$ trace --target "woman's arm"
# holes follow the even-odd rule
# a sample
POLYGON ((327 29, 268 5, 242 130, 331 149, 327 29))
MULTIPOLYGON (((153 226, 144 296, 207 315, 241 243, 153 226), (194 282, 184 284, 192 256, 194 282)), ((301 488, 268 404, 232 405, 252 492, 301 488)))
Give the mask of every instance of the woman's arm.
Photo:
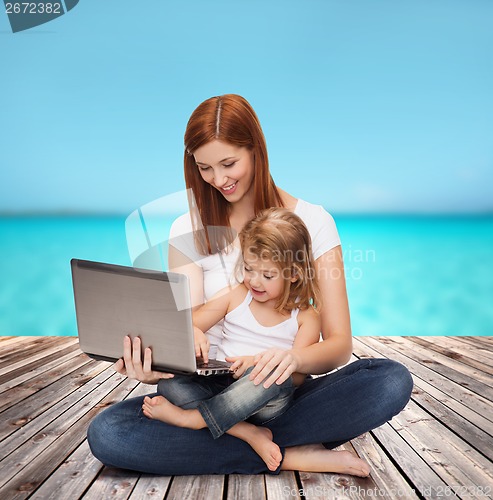
MULTIPOLYGON (((296 335, 293 345, 293 349, 301 349, 318 343, 320 339, 321 323, 321 315, 316 312, 312 307, 303 311, 298 314, 299 329, 296 335)), ((295 385, 301 385, 307 375, 299 372, 292 373, 292 375, 295 385)))
POLYGON ((316 271, 322 296, 321 320, 322 342, 305 347, 295 347, 288 351, 273 349, 267 351, 257 360, 256 365, 250 376, 259 385, 276 366, 278 367, 264 385, 268 388, 273 382, 282 383, 294 372, 320 374, 328 372, 347 363, 350 358, 352 350, 352 342, 349 311, 346 288, 341 247, 337 246, 319 257, 315 263, 316 271))
POLYGON ((349 308, 348 303, 341 246, 337 246, 319 257, 315 263, 316 272, 322 296, 321 321, 322 342, 302 349, 295 349, 295 354, 298 358, 298 372, 317 374, 325 373, 345 364, 349 361, 352 351, 352 341, 349 308))

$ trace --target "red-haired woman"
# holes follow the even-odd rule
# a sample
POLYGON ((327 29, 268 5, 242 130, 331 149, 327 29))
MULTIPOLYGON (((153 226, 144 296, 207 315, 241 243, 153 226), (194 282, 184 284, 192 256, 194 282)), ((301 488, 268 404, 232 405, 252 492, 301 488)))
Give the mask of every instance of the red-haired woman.
MULTIPOLYGON (((277 473, 281 470, 334 471, 334 453, 342 464, 348 460, 347 452, 334 452, 333 448, 382 424, 401 411, 408 401, 412 390, 412 379, 406 368, 394 361, 382 359, 364 359, 346 365, 352 353, 351 330, 340 241, 333 219, 323 208, 294 197, 276 186, 269 172, 267 149, 258 118, 249 103, 239 95, 224 95, 206 100, 192 113, 185 134, 185 179, 187 188, 192 190, 198 218, 192 212, 177 219, 172 227, 170 240, 177 242, 169 250, 169 269, 186 274, 190 277, 193 304, 201 304, 229 284, 239 252, 234 237, 260 210, 271 207, 284 207, 296 213, 305 223, 310 233, 323 306, 321 312, 322 342, 300 349, 271 349, 260 355, 253 371, 255 383, 269 385, 286 380, 292 373, 323 374, 342 367, 330 374, 309 380, 296 390, 293 403, 284 413, 267 424, 284 455, 277 471, 269 471, 264 462, 248 444, 227 434, 215 441, 208 430, 190 430, 147 418, 142 413, 143 397, 123 401, 101 412, 89 426, 88 439, 93 454, 106 465, 165 475, 277 473), (225 231, 208 232, 199 230, 207 226, 226 227, 225 231), (194 233, 194 238, 179 237, 194 233)), ((124 345, 124 357, 114 366, 118 372, 150 385, 172 375, 151 371, 151 353, 148 348, 141 359, 140 340, 126 337, 124 345)), ((220 343, 221 327, 219 323, 207 333, 212 343, 220 343)))

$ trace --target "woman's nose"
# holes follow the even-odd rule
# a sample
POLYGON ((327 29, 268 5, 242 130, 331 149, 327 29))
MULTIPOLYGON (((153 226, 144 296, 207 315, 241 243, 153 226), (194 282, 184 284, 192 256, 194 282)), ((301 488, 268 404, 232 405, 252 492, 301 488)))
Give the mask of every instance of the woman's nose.
POLYGON ((221 172, 215 172, 214 175, 214 184, 218 187, 224 187, 226 184, 228 180, 228 177, 226 176, 221 172))

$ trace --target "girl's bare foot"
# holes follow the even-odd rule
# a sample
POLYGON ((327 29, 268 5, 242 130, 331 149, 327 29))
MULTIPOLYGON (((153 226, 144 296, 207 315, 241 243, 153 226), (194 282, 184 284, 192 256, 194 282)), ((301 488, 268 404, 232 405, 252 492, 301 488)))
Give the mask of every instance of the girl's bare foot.
POLYGON ((194 429, 199 429, 205 427, 205 423, 199 411, 194 409, 190 410, 185 410, 173 404, 162 396, 156 396, 152 398, 146 395, 142 407, 144 415, 149 418, 159 420, 176 426, 194 429))
POLYGON ((329 450, 320 445, 306 445, 287 448, 282 466, 282 470, 298 470, 310 472, 330 472, 342 474, 348 474, 363 477, 367 477, 370 473, 370 468, 368 463, 348 451, 339 451, 329 450))
POLYGON ((240 423, 235 426, 238 431, 241 432, 236 433, 233 428, 227 432, 231 434, 240 437, 250 445, 266 464, 269 470, 274 471, 279 467, 282 459, 282 455, 279 446, 272 441, 273 437, 272 433, 269 429, 262 427, 258 427, 248 423, 240 423))

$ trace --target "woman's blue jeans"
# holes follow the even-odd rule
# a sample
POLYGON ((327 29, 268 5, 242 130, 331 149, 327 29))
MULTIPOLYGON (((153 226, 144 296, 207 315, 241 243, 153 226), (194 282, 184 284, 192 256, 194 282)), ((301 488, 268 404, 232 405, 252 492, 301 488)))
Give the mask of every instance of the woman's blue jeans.
POLYGON ((252 365, 240 379, 236 380, 230 374, 206 377, 197 375, 188 376, 184 375, 178 375, 170 379, 162 379, 158 384, 158 393, 176 405, 186 409, 198 408, 214 439, 218 438, 238 422, 248 420, 257 425, 263 425, 284 412, 290 403, 295 387, 292 381, 291 377, 281 385, 274 384, 266 389, 261 385, 256 385, 247 377, 253 369, 252 365))
MULTIPOLYGON (((347 441, 383 424, 401 411, 409 400, 413 385, 412 378, 407 369, 399 363, 384 359, 363 359, 348 365, 329 375, 308 380, 295 391, 293 401, 286 411, 265 425, 273 431, 274 441, 280 446, 283 456, 286 447, 322 442, 327 448, 333 448, 347 441)), ((97 415, 90 425, 88 431, 88 441, 93 454, 105 465, 163 475, 228 474, 237 473, 247 474, 270 473, 262 459, 246 442, 226 434, 215 440, 208 429, 194 430, 172 426, 157 420, 149 419, 142 414, 142 396, 115 404, 97 415)))

